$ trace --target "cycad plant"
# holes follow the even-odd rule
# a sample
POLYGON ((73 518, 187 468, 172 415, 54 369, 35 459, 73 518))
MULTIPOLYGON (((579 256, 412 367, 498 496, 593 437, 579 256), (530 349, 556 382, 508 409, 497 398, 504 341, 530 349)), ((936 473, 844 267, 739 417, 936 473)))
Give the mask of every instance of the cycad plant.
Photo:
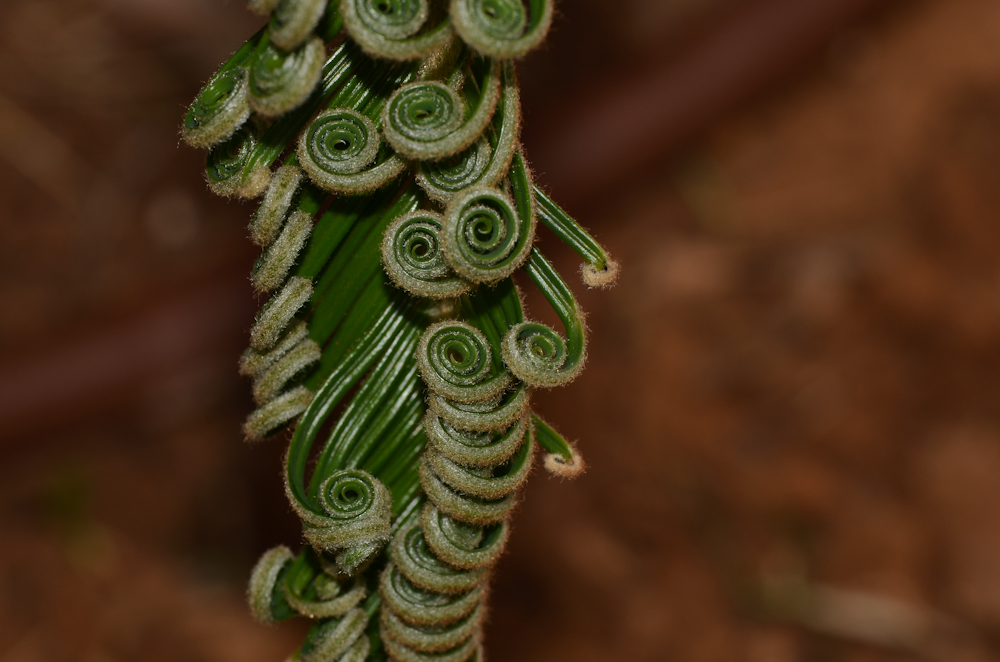
POLYGON ((483 659, 481 634, 490 569, 505 548, 507 520, 540 444, 548 471, 573 476, 584 468, 578 451, 528 409, 530 389, 563 385, 578 376, 586 357, 584 318, 569 288, 533 244, 537 218, 583 258, 582 279, 593 287, 613 283, 617 267, 594 240, 533 184, 519 144, 520 102, 513 61, 544 39, 553 15, 549 0, 252 0, 249 9, 270 17, 266 25, 229 59, 204 87, 184 117, 182 133, 188 144, 209 149, 206 172, 210 187, 221 195, 263 199, 250 222, 250 239, 263 249, 250 277, 257 292, 270 294, 257 317, 239 370, 252 378, 256 409, 243 431, 252 442, 290 429, 284 476, 287 496, 302 521, 305 543, 297 554, 282 545, 263 554, 250 579, 249 602, 255 616, 268 624, 300 615, 315 621, 296 658, 309 662, 395 659, 405 661, 483 659), (524 317, 520 294, 511 277, 519 268, 543 294, 565 326, 565 335, 524 317))

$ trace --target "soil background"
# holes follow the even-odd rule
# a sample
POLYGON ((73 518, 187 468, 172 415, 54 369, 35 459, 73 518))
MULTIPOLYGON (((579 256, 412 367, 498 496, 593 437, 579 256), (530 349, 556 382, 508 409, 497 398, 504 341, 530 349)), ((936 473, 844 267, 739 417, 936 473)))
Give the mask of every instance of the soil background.
MULTIPOLYGON (((490 660, 852 662, 1000 660, 1000 5, 993 0, 833 1, 713 0, 566 0, 549 41, 522 64, 526 151, 538 181, 605 244, 624 267, 617 288, 602 292, 575 285, 590 327, 589 368, 573 385, 536 396, 536 408, 580 448, 590 468, 572 483, 535 470, 514 521, 512 541, 495 577, 487 637, 490 660)), ((245 578, 262 550, 301 538, 280 483, 284 439, 248 447, 238 429, 253 403, 235 368, 257 306, 247 277, 255 256, 244 230, 253 205, 213 198, 201 179, 203 155, 179 144, 177 127, 186 104, 218 64, 260 24, 235 0, 4 0, 0 19, 0 662, 168 660, 282 661, 301 639, 305 625, 258 626, 242 604, 245 578)), ((540 245, 568 277, 579 269, 576 257, 543 232, 540 245)), ((546 320, 543 299, 528 292, 528 310, 546 320)))

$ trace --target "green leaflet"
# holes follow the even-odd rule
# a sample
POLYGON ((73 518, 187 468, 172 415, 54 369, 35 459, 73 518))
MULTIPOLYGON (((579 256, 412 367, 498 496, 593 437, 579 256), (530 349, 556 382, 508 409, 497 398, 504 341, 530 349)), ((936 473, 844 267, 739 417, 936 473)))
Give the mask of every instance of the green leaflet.
POLYGON ((285 489, 308 543, 296 554, 282 546, 267 552, 254 570, 249 596, 254 616, 269 623, 298 615, 314 621, 297 659, 349 662, 387 659, 461 662, 483 657, 482 623, 491 568, 507 544, 509 514, 540 446, 547 469, 558 476, 576 476, 584 467, 578 451, 530 410, 531 389, 565 384, 579 374, 587 354, 583 318, 572 292, 533 244, 538 219, 582 257, 584 282, 602 287, 612 283, 618 266, 592 237, 534 185, 519 145, 520 101, 513 60, 544 39, 552 18, 551 0, 251 0, 251 8, 271 20, 228 60, 204 88, 183 120, 187 142, 210 149, 205 175, 219 194, 264 198, 250 222, 251 240, 262 248, 251 279, 258 290, 272 293, 257 318, 239 370, 254 379, 255 410, 243 428, 251 441, 286 432, 285 489), (538 287, 563 323, 559 331, 526 319, 512 275, 520 270, 538 287))

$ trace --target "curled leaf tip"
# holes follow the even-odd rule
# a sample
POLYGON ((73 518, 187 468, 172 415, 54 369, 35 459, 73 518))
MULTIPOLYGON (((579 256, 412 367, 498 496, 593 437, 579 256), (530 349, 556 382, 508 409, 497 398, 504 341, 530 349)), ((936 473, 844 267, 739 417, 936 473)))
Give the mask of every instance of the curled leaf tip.
POLYGON ((256 620, 262 623, 271 624, 277 621, 274 611, 275 604, 282 596, 280 581, 284 571, 292 561, 293 556, 290 550, 284 546, 278 546, 264 553, 258 561, 252 572, 248 587, 247 597, 251 612, 256 620))
POLYGON ((341 617, 322 621, 316 624, 309 633, 305 642, 299 652, 299 659, 303 662, 329 662, 333 660, 339 660, 345 653, 349 653, 360 639, 367 640, 363 635, 368 622, 368 618, 364 610, 356 608, 341 617))
POLYGON ((252 218, 250 225, 250 239, 259 246, 267 247, 276 239, 301 183, 303 176, 301 169, 293 165, 283 165, 276 170, 270 180, 262 201, 252 218))
POLYGON ((301 211, 296 211, 289 216, 282 231, 275 241, 265 250, 251 276, 251 281, 255 289, 260 293, 272 291, 283 283, 305 244, 313 228, 312 215, 301 211))
POLYGON ((530 0, 527 12, 521 0, 451 0, 450 11, 455 30, 464 41, 481 54, 504 59, 521 57, 540 43, 545 37, 551 25, 553 10, 553 0, 530 0))
POLYGON ((274 8, 271 17, 268 28, 271 41, 278 47, 285 50, 293 49, 302 43, 318 24, 326 5, 326 0, 280 0, 274 8))
POLYGON ((346 30, 354 41, 367 53, 373 57, 403 61, 423 58, 443 47, 453 35, 448 19, 431 26, 427 24, 432 13, 430 0, 341 0, 340 9, 346 30))
POLYGON ((243 431, 248 442, 258 442, 264 440, 286 424, 300 415, 307 408, 313 397, 313 392, 301 385, 275 398, 257 409, 249 415, 244 424, 243 431))
POLYGON ((494 374, 492 364, 492 353, 488 342, 482 332, 467 323, 458 321, 445 321, 430 326, 422 336, 417 349, 417 362, 421 375, 431 391, 440 396, 462 403, 480 403, 496 398, 510 385, 512 379, 509 373, 494 374))
POLYGON ((285 283, 284 287, 271 297, 261 310, 250 332, 250 344, 253 349, 264 352, 274 346, 297 312, 313 294, 313 286, 310 279, 299 277, 292 277, 285 283))
POLYGON ((572 457, 568 460, 562 455, 554 453, 547 454, 544 459, 544 468, 557 477, 574 479, 586 471, 586 465, 581 454, 574 447, 572 457))
POLYGON ((532 229, 526 230, 514 202, 504 192, 486 187, 472 187, 454 198, 447 207, 442 232, 442 243, 446 258, 453 269, 462 276, 476 283, 493 283, 508 277, 527 259, 532 237, 532 229))
POLYGON ((616 260, 608 259, 605 263, 603 269, 599 269, 591 263, 584 263, 581 267, 581 276, 584 283, 592 288, 608 289, 615 285, 619 276, 620 270, 620 265, 616 260))
POLYGON ((186 114, 181 129, 183 139, 191 146, 201 148, 209 148, 230 138, 248 118, 250 114, 248 86, 246 69, 242 67, 234 67, 215 74, 200 92, 186 114))
POLYGON ((441 246, 440 235, 443 219, 442 215, 428 211, 417 211, 397 218, 386 230, 382 246, 383 266, 395 285, 416 296, 437 299, 453 299, 469 289, 472 284, 454 274, 445 260, 441 246))
POLYGON ((270 182, 272 172, 265 166, 259 166, 246 169, 250 159, 259 142, 256 132, 244 125, 229 138, 213 147, 207 156, 206 169, 206 176, 210 189, 216 194, 226 197, 235 197, 248 199, 257 197, 263 193, 270 182))
POLYGON ((326 58, 324 42, 318 37, 312 37, 293 50, 286 52, 269 43, 262 51, 257 53, 249 69, 249 101, 251 109, 266 117, 277 117, 301 105, 320 81, 323 64, 326 58))
POLYGON ((353 576, 359 568, 381 549, 390 536, 391 506, 391 496, 384 484, 369 473, 361 470, 349 469, 333 473, 319 487, 319 497, 323 513, 308 511, 293 501, 303 520, 305 537, 318 549, 335 553, 338 566, 345 575, 353 576))

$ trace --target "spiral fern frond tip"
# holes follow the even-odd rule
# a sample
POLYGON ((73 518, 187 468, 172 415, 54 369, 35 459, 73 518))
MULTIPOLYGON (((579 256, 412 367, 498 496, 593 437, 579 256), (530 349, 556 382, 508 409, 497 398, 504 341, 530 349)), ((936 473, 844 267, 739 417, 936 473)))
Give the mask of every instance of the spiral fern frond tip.
POLYGON ((565 384, 579 376, 587 356, 584 316, 570 289, 533 244, 538 220, 584 258, 583 281, 591 287, 608 287, 619 267, 590 235, 534 185, 520 145, 521 101, 513 62, 543 40, 552 21, 552 0, 249 0, 248 8, 270 20, 210 78, 185 116, 181 134, 186 143, 209 150, 205 177, 218 195, 262 199, 249 224, 250 240, 262 249, 250 279, 257 292, 270 294, 250 329, 250 346, 240 359, 239 371, 253 380, 254 409, 243 426, 248 442, 291 430, 284 471, 285 493, 301 522, 306 545, 296 554, 284 546, 265 552, 251 576, 247 599, 257 620, 272 624, 298 615, 315 621, 295 659, 304 662, 361 662, 372 656, 408 662, 460 662, 484 659, 482 629, 490 575, 509 538, 508 522, 540 446, 547 470, 563 477, 579 476, 585 466, 579 452, 529 409, 531 390, 565 384), (562 322, 563 332, 525 319, 520 292, 510 278, 519 269, 538 288, 562 322))

